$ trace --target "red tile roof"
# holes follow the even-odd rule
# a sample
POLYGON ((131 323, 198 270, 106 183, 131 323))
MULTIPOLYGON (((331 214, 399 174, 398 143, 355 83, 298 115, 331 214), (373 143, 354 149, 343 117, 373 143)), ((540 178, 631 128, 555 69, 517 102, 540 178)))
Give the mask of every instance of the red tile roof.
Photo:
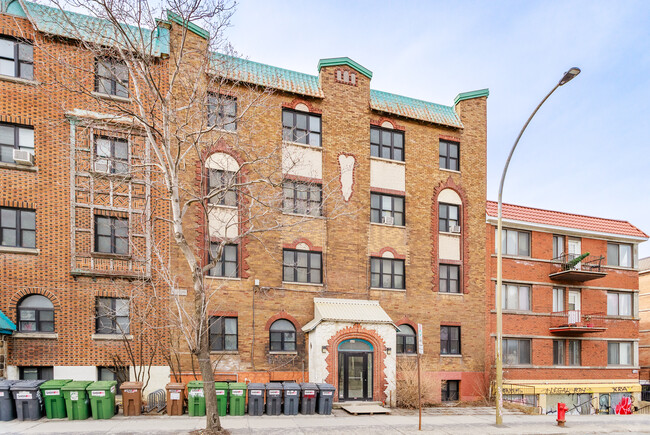
MULTIPOLYGON (((617 220, 593 217, 562 212, 540 209, 509 204, 503 204, 502 214, 504 219, 508 219, 547 225, 592 231, 605 233, 648 238, 645 233, 626 221, 617 220)), ((487 201, 486 210, 488 216, 498 217, 498 203, 493 201, 487 201)))

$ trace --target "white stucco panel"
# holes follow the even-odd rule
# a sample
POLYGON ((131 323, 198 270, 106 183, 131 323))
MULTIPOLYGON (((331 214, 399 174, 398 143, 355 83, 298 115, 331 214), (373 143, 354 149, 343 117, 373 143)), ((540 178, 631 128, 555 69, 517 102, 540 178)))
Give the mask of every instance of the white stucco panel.
MULTIPOLYGON (((143 390, 144 395, 147 395, 152 392, 159 389, 165 389, 166 384, 170 382, 170 368, 167 366, 153 366, 149 367, 142 367, 142 374, 143 378, 140 380, 147 385, 143 390)), ((136 371, 140 370, 139 366, 131 367, 130 368, 130 381, 136 381, 136 371)))
POLYGON ((54 366, 53 371, 53 375, 54 379, 71 379, 75 381, 91 380, 93 381, 97 380, 98 376, 97 366, 54 366))
POLYGON ((339 162, 340 170, 340 178, 341 192, 344 199, 347 202, 350 198, 353 192, 354 186, 354 177, 355 157, 350 155, 341 154, 338 158, 339 162))
POLYGON ((451 204, 462 205, 462 201, 458 193, 451 189, 444 189, 439 193, 438 198, 438 202, 446 203, 451 204))
POLYGON ((231 156, 227 154, 223 153, 215 153, 210 155, 206 161, 205 166, 208 168, 226 171, 233 172, 237 172, 239 168, 239 165, 235 159, 231 156))
POLYGON ((461 239, 460 235, 443 234, 439 234, 439 259, 454 260, 461 261, 461 239))
POLYGON ((371 159, 370 164, 370 182, 372 187, 396 190, 401 191, 405 191, 405 165, 381 160, 371 159))
POLYGON ((322 151, 317 148, 283 143, 283 152, 282 163, 283 173, 292 175, 317 179, 322 179, 322 151))
POLYGON ((238 234, 238 212, 237 208, 215 206, 211 208, 209 215, 209 228, 211 236, 223 238, 235 238, 238 234))

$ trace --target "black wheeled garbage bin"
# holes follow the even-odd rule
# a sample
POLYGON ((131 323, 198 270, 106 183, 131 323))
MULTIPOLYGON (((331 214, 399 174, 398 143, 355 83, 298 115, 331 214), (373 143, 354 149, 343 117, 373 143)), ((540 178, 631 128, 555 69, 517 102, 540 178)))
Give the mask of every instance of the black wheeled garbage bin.
POLYGON ((272 382, 266 384, 266 415, 280 415, 282 411, 282 405, 283 385, 280 383, 276 383, 272 382))
POLYGON ((265 384, 261 383, 249 383, 248 386, 248 415, 260 416, 264 414, 264 406, 265 384))
POLYGON ((330 384, 324 383, 318 383, 317 386, 319 390, 317 405, 317 414, 327 415, 331 414, 332 410, 333 399, 335 390, 334 386, 330 384))
POLYGON ((299 411, 299 402, 301 390, 299 383, 289 382, 283 382, 284 392, 284 415, 297 415, 299 411))
POLYGON ((301 414, 314 414, 315 412, 318 389, 315 383, 301 383, 301 414))
POLYGON ((16 418, 16 414, 13 396, 10 390, 12 385, 18 381, 12 380, 0 380, 0 421, 10 421, 16 418))
POLYGON ((40 389, 40 385, 46 381, 44 380, 24 380, 15 383, 10 387, 15 401, 17 418, 20 420, 37 420, 41 418, 43 413, 43 402, 40 389))

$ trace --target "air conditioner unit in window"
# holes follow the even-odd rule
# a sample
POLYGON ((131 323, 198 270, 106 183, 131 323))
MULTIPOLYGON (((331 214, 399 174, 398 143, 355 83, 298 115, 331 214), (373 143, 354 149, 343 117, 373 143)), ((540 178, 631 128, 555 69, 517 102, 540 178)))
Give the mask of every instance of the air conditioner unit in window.
POLYGON ((25 150, 13 149, 13 160, 18 164, 30 166, 34 166, 34 156, 32 152, 25 150))
POLYGON ((450 232, 455 233, 460 233, 461 231, 461 227, 458 225, 454 225, 450 226, 450 232))
POLYGON ((385 224, 390 225, 394 225, 394 217, 390 216, 382 216, 382 223, 385 224))

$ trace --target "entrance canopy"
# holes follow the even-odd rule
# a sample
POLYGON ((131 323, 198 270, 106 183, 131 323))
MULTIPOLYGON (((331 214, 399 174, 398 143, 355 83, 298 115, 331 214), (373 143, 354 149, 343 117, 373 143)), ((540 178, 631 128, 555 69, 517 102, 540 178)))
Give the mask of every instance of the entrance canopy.
POLYGON ((314 298, 314 319, 307 323, 302 329, 305 333, 311 331, 324 321, 355 323, 389 324, 398 329, 388 314, 383 310, 378 301, 345 299, 319 298, 314 298))
POLYGON ((4 334, 11 335, 15 330, 16 332, 16 327, 14 323, 1 311, 0 312, 0 334, 4 334))

